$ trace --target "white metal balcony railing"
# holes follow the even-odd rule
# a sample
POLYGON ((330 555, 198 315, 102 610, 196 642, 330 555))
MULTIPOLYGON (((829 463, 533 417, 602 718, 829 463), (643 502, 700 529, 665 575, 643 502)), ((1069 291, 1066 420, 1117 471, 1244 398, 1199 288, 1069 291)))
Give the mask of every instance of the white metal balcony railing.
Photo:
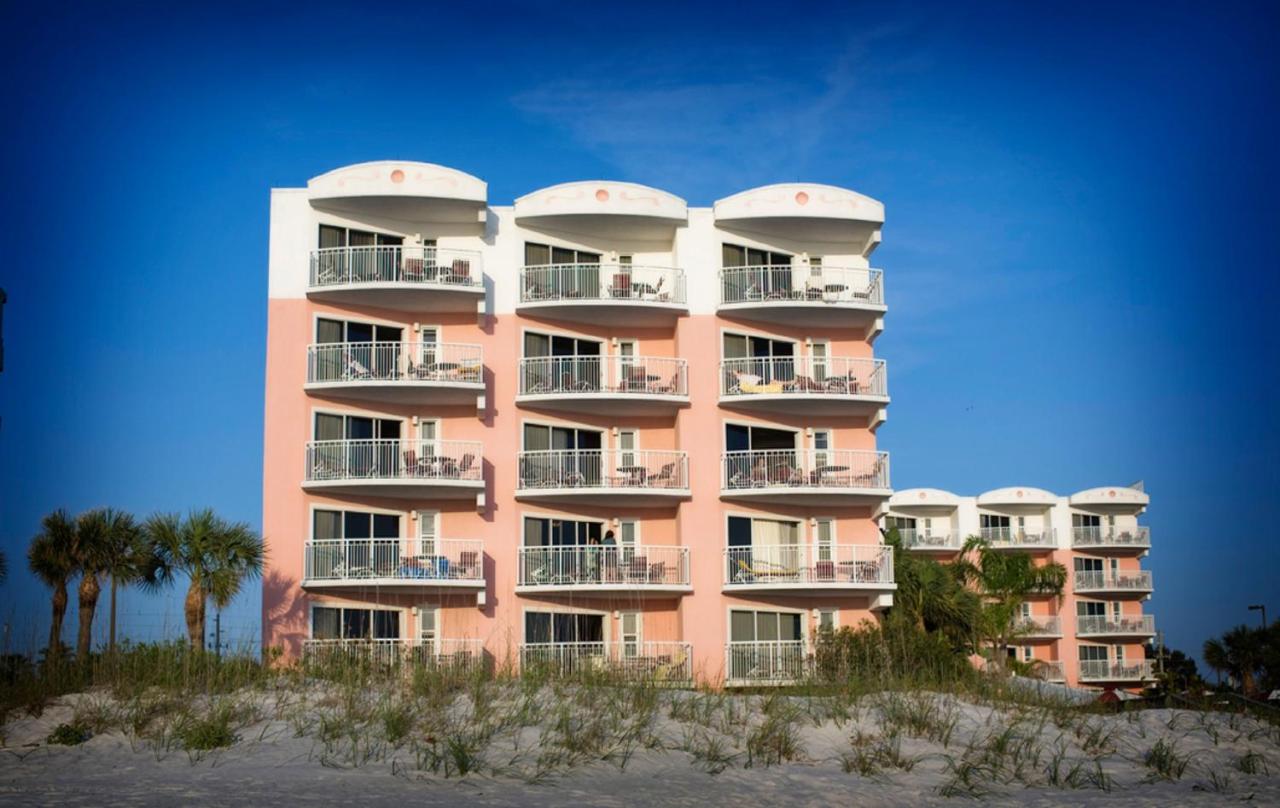
POLYGON ((722 456, 722 489, 737 490, 804 487, 889 489, 889 458, 887 453, 865 450, 809 449, 805 450, 757 450, 726 452, 722 456))
POLYGON ((612 642, 553 642, 520 644, 521 668, 548 668, 560 673, 587 672, 609 673, 626 677, 657 681, 688 682, 692 680, 692 657, 690 643, 678 642, 616 641, 612 642))
POLYGON ((920 529, 899 529, 899 536, 904 548, 920 550, 937 550, 958 551, 964 544, 958 531, 939 531, 920 529))
POLYGON ((1117 573, 1099 570, 1090 570, 1086 571, 1075 571, 1073 579, 1075 591, 1101 590, 1106 591, 1127 591, 1142 592, 1152 590, 1152 576, 1149 570, 1139 570, 1117 573))
POLYGON ((395 538, 311 540, 305 544, 304 579, 310 582, 340 582, 366 580, 391 580, 424 583, 443 581, 484 583, 482 540, 395 538))
POLYGON ((1151 660, 1144 660, 1132 662, 1115 662, 1107 660, 1080 660, 1079 678, 1083 681, 1141 681, 1153 678, 1153 667, 1151 660))
POLYGON ((520 586, 545 587, 592 585, 617 585, 641 588, 648 586, 689 586, 690 580, 688 548, 683 546, 629 545, 616 546, 581 545, 573 546, 523 547, 519 549, 518 581, 520 586))
POLYGON ((414 640, 398 639, 337 639, 305 640, 303 646, 304 660, 318 663, 353 660, 383 665, 410 664, 437 667, 452 667, 468 670, 483 667, 486 658, 482 640, 476 639, 456 639, 414 640))
POLYGON ((812 661, 802 640, 791 641, 729 642, 726 646, 726 683, 731 684, 777 684, 798 681, 809 675, 812 668, 812 661))
POLYGON ((980 528, 979 534, 981 539, 985 541, 993 548, 1014 547, 1052 548, 1056 546, 1056 534, 1053 528, 1028 529, 1012 527, 980 528))
POLYGON ((582 263, 527 266, 520 268, 521 303, 532 303, 568 301, 580 302, 585 301, 635 302, 684 305, 686 301, 686 284, 684 271, 680 268, 619 264, 582 263))
POLYGON ((482 287, 481 255, 478 251, 411 245, 379 245, 324 248, 311 251, 309 283, 313 289, 353 284, 404 284, 443 285, 459 287, 482 287))
POLYGON ((721 290, 721 304, 799 302, 863 305, 883 305, 882 272, 876 269, 779 265, 723 267, 720 272, 721 290))
POLYGON ((770 585, 819 584, 888 585, 894 583, 892 548, 884 545, 808 544, 768 544, 745 547, 729 547, 724 550, 725 583, 729 585, 770 585))
POLYGON ((312 441, 306 444, 306 481, 372 480, 465 481, 482 481, 482 446, 479 442, 463 441, 431 441, 416 439, 363 439, 347 440, 312 441))
POLYGON ((1023 636, 1031 637, 1042 636, 1061 636, 1061 625, 1060 618, 1055 616, 1020 618, 1015 621, 1015 630, 1023 636))
POLYGON ((746 397, 763 394, 781 394, 803 396, 837 395, 888 396, 885 360, 865 358, 833 357, 818 359, 807 357, 734 358, 721 361, 720 395, 727 397, 746 397))
POLYGON ((519 454, 519 490, 559 489, 642 490, 683 490, 689 487, 687 453, 678 451, 581 449, 565 450, 526 451, 519 454))
POLYGON ((1065 681, 1065 668, 1062 661, 1054 660, 1036 660, 1033 664, 1031 671, 1031 677, 1050 682, 1061 682, 1065 681))
POLYGON ((1073 545, 1077 547, 1096 547, 1103 548, 1111 546, 1150 548, 1150 535, 1148 526, 1139 526, 1128 528, 1122 528, 1095 526, 1089 527, 1073 527, 1072 531, 1073 545))
POLYGON ((1135 617, 1123 617, 1117 618, 1105 615, 1081 615, 1076 617, 1076 632, 1078 636, 1087 635, 1149 635, 1155 633, 1154 615, 1143 615, 1135 617))
POLYGON ((483 382, 483 348, 473 344, 404 342, 312 343, 308 348, 307 383, 347 382, 356 383, 373 381, 422 382, 479 384, 483 382))
POLYGON ((687 361, 681 357, 611 356, 569 356, 524 358, 520 360, 519 395, 578 395, 607 393, 640 396, 653 395, 688 396, 687 361))

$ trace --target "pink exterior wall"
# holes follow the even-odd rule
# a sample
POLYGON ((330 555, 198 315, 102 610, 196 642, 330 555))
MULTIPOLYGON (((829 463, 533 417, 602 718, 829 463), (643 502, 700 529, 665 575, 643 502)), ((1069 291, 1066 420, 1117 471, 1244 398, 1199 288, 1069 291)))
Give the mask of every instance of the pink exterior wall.
MULTIPOLYGON (((874 617, 866 597, 722 596, 727 514, 772 514, 800 519, 805 542, 812 540, 807 519, 815 514, 835 518, 837 542, 879 544, 879 532, 868 507, 824 508, 758 505, 720 500, 720 459, 726 420, 801 428, 812 426, 833 428, 836 448, 873 449, 876 442, 864 418, 757 416, 718 407, 721 331, 768 333, 803 340, 806 335, 830 337, 832 356, 871 356, 871 345, 843 330, 824 334, 772 326, 760 329, 707 316, 684 317, 671 329, 607 328, 514 315, 491 318, 481 327, 473 315, 414 315, 392 311, 329 306, 306 300, 271 300, 269 310, 264 488, 264 527, 270 558, 264 592, 264 645, 282 646, 290 657, 296 655, 308 633, 308 603, 339 601, 406 608, 440 599, 391 593, 348 599, 302 593, 303 555, 312 506, 373 507, 408 513, 414 507, 441 510, 440 538, 482 538, 485 550, 486 604, 476 608, 473 596, 455 595, 442 604, 440 636, 483 639, 494 658, 505 661, 522 638, 524 609, 642 610, 645 641, 682 640, 693 644, 695 670, 712 682, 722 677, 729 607, 804 609, 811 628, 813 607, 838 608, 840 624, 852 626, 874 617), (440 418, 440 439, 483 441, 488 506, 479 514, 470 500, 424 502, 380 497, 333 497, 304 491, 300 484, 304 470, 303 447, 309 439, 315 410, 440 418), (435 407, 385 405, 330 398, 305 391, 306 346, 314 339, 316 315, 400 324, 408 341, 412 323, 442 325, 441 341, 483 345, 488 407, 482 419, 473 406, 435 407), (656 545, 682 544, 690 548, 692 594, 667 598, 516 595, 517 556, 524 514, 592 518, 641 517, 641 542, 656 545), (615 445, 610 427, 639 427, 641 449, 680 449, 689 453, 692 499, 666 507, 638 509, 627 504, 568 505, 516 499, 517 463, 523 422, 578 424, 605 430, 606 447, 615 445), (640 355, 682 357, 687 358, 691 405, 671 415, 637 417, 612 415, 606 402, 596 414, 568 414, 517 406, 518 365, 525 330, 600 338, 612 354, 611 337, 638 339, 640 355)), ((413 524, 402 518, 402 533, 407 535, 413 524)))

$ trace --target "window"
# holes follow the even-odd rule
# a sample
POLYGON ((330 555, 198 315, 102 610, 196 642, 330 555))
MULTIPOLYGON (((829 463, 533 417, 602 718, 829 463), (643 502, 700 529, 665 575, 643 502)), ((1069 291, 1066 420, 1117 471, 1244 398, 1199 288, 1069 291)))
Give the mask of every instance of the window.
POLYGON ((814 380, 821 383, 826 381, 827 377, 827 364, 829 356, 829 344, 823 340, 819 342, 814 342, 811 346, 810 355, 814 380))
POLYGON ((1078 647, 1079 659, 1083 662, 1106 662, 1108 659, 1107 647, 1098 645, 1082 645, 1078 647))
POLYGON ((418 542, 417 555, 424 556, 437 556, 436 545, 438 530, 439 511, 417 511, 418 531, 418 542))
POLYGON ((627 658, 634 658, 640 656, 642 639, 641 628, 641 616, 639 612, 633 611, 621 612, 620 621, 623 656, 627 658))
POLYGON ((797 642, 803 639, 800 613, 745 610, 734 609, 730 614, 730 642, 797 642))
POLYGON ((525 612, 525 644, 546 643, 600 643, 604 641, 604 615, 554 612, 525 612))
POLYGON ((534 517, 525 517, 524 522, 524 546, 529 547, 585 545, 591 543, 593 539, 598 542, 602 537, 603 523, 596 521, 581 521, 534 517))
POLYGON ((817 561, 832 561, 835 527, 834 521, 829 518, 818 518, 816 522, 816 533, 817 561))
POLYGON ((786 575, 788 570, 796 570, 802 567, 799 522, 759 518, 731 516, 728 520, 727 550, 726 557, 728 582, 739 582, 766 579, 777 570, 779 574, 786 575))
POLYGON ((372 513, 359 511, 324 510, 318 509, 313 512, 313 522, 312 535, 314 540, 371 539, 398 539, 400 535, 400 516, 395 514, 372 513))
POLYGON ((727 243, 722 245, 722 266, 727 267, 786 267, 789 272, 791 264, 792 255, 727 243))
POLYGON ((418 636, 420 643, 433 652, 438 638, 438 629, 439 619, 438 608, 429 605, 420 607, 418 611, 418 636))
POLYGON ((884 531, 888 532, 895 529, 899 531, 900 537, 916 530, 917 521, 914 517, 892 516, 886 516, 884 519, 884 531))
POLYGON ((563 392, 598 392, 603 388, 600 367, 601 341, 562 335, 555 335, 532 332, 525 332, 523 346, 524 355, 522 384, 524 391, 532 393, 563 392))
POLYGON ((365 416, 316 413, 314 425, 314 439, 318 441, 341 440, 387 440, 400 438, 401 430, 401 421, 397 419, 384 419, 365 416))
POLYGON ((620 537, 619 544, 624 547, 633 547, 638 543, 639 529, 639 522, 633 519, 625 519, 620 521, 619 526, 620 537))
MULTIPOLYGON (((319 247, 323 249, 341 247, 350 247, 392 245, 402 245, 405 237, 323 224, 319 226, 319 247)), ((430 246, 435 246, 435 241, 431 240, 424 243, 430 246)))
POLYGON ((1078 573, 1087 572, 1101 573, 1103 568, 1102 560, 1097 558, 1081 557, 1076 557, 1073 561, 1074 570, 1078 573))
POLYGON ((814 451, 814 470, 817 471, 825 468, 828 464, 830 456, 828 450, 833 448, 833 437, 831 431, 826 429, 814 429, 812 436, 812 440, 814 451))
POLYGON ((639 444, 639 438, 638 431, 634 429, 619 429, 618 433, 619 467, 629 467, 637 465, 637 452, 639 444))
POLYGON ((1106 614, 1106 603, 1096 601, 1076 600, 1077 617, 1104 617, 1106 614))
POLYGON ((346 639, 386 640, 399 639, 400 612, 393 610, 327 607, 315 606, 312 610, 312 639, 323 640, 346 639))
POLYGON ((525 242, 525 266, 600 264, 601 254, 570 248, 530 242, 525 242))
POLYGON ((980 531, 982 538, 989 540, 1006 540, 1011 536, 1010 518, 1004 515, 982 513, 980 517, 980 531))
POLYGON ((788 382, 795 379, 795 363, 796 347, 794 342, 760 336, 737 334, 724 334, 722 344, 725 374, 725 390, 741 390, 743 383, 756 390, 758 385, 767 386, 775 382, 788 382))
POLYGON ((1098 515, 1077 513, 1072 513, 1072 519, 1073 527, 1078 528, 1096 528, 1100 527, 1100 518, 1098 515))
POLYGON ((600 254, 569 248, 529 242, 525 243, 525 266, 536 269, 525 273, 525 288, 522 293, 525 299, 558 299, 563 297, 586 298, 597 298, 601 296, 600 281, 600 254))
POLYGON ((825 632, 834 632, 838 626, 838 610, 834 608, 819 608, 818 626, 819 630, 825 632))

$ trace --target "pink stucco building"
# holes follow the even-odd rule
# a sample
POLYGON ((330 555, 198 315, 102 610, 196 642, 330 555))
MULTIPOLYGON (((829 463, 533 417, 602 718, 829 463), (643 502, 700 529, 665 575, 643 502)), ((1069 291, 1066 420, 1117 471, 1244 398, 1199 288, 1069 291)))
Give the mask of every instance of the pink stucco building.
POLYGON ((388 161, 346 166, 272 194, 263 527, 270 553, 263 602, 264 643, 290 655, 348 646, 429 660, 486 657, 509 664, 616 665, 671 679, 733 684, 781 682, 800 674, 819 624, 853 625, 892 605, 893 560, 880 538, 891 492, 888 455, 877 451, 875 433, 889 402, 886 368, 872 350, 886 311, 882 275, 868 260, 880 240, 883 205, 852 191, 823 185, 787 184, 745 190, 698 209, 661 190, 616 181, 573 182, 533 191, 509 205, 491 204, 484 181, 441 165, 388 161))

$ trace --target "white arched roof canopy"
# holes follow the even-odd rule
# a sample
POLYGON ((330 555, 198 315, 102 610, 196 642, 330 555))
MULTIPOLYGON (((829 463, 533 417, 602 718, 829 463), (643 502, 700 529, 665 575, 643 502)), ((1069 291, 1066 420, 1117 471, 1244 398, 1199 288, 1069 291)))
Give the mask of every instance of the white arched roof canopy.
POLYGON ((851 190, 823 184, 805 183, 785 183, 759 187, 743 191, 715 202, 714 213, 717 225, 727 229, 783 236, 797 240, 829 244, 855 245, 860 255, 869 255, 879 241, 879 233, 884 221, 884 208, 881 202, 851 190))
POLYGON ((307 184, 308 197, 314 207, 342 213, 379 216, 416 221, 471 223, 482 221, 487 202, 487 185, 482 180, 459 170, 435 164, 407 161, 375 161, 341 167, 312 178, 307 184))
POLYGON ((1057 503, 1058 497, 1051 492, 1041 489, 1029 487, 1007 487, 989 491, 978 496, 975 503, 980 506, 1050 506, 1057 503))
POLYGON ((564 183, 537 190, 518 198, 514 204, 514 216, 522 224, 532 227, 591 233, 603 236, 627 236, 635 238, 669 238, 676 227, 686 226, 688 219, 687 203, 681 198, 660 189, 628 182, 591 180, 564 183))

